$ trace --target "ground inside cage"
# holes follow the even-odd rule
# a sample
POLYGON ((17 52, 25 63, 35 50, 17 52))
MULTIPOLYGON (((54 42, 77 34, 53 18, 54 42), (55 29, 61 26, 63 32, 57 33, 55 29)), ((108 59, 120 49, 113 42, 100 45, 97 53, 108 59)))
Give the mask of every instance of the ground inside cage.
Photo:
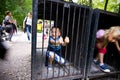
POLYGON ((45 61, 46 49, 41 50, 43 49, 37 49, 36 60, 36 67, 35 71, 36 69, 37 80, 42 79, 44 80, 45 79, 57 78, 64 77, 70 76, 68 77, 75 75, 79 75, 80 78, 82 76, 81 72, 81 68, 79 68, 73 64, 69 62, 68 61, 66 65, 62 65, 58 63, 53 63, 53 65, 52 70, 49 70, 48 67, 45 66, 45 61))
POLYGON ((107 75, 120 73, 119 71, 116 71, 116 69, 114 67, 107 64, 104 65, 107 65, 110 70, 110 72, 106 73, 108 72, 103 72, 99 66, 100 65, 96 65, 93 61, 91 64, 91 67, 89 77, 94 77, 107 76, 107 75))

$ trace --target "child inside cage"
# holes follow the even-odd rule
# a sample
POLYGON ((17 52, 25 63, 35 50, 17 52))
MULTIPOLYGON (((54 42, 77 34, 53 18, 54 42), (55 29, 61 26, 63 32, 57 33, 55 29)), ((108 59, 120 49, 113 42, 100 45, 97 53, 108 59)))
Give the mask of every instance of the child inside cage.
POLYGON ((61 54, 61 46, 66 46, 69 42, 69 37, 65 37, 64 42, 62 37, 61 34, 60 29, 57 27, 52 27, 51 32, 49 38, 49 42, 46 54, 46 60, 45 65, 49 67, 48 68, 50 71, 52 68, 52 64, 54 60, 61 64, 64 64, 65 62, 65 61, 61 54))
POLYGON ((100 66, 101 70, 105 72, 110 72, 110 70, 107 66, 107 65, 104 64, 104 55, 105 55, 107 51, 106 48, 109 42, 114 42, 118 50, 119 51, 120 51, 118 41, 120 38, 120 26, 112 26, 111 28, 106 30, 102 29, 98 30, 96 34, 96 43, 95 47, 98 51, 98 53, 94 60, 94 63, 100 66))

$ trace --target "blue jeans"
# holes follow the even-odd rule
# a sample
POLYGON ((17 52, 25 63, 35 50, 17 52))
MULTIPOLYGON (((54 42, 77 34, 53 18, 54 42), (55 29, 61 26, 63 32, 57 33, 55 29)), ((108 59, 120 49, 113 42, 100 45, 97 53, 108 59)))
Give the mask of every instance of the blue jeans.
POLYGON ((28 40, 30 40, 31 28, 31 26, 30 25, 26 25, 26 29, 27 35, 28 40))

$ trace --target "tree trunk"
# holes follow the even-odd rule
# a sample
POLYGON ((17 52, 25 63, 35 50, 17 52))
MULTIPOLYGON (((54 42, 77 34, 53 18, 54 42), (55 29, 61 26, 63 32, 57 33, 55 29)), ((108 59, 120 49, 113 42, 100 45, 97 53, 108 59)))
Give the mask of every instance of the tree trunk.
POLYGON ((92 0, 89 0, 89 6, 92 7, 92 0))

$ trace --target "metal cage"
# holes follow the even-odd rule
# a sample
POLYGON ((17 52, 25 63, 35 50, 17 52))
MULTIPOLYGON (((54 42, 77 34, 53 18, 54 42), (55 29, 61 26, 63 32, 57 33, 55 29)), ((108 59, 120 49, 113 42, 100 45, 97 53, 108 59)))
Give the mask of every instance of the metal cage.
MULTIPOLYGON (((54 70, 50 71, 45 67, 45 57, 48 43, 48 39, 45 40, 44 38, 45 24, 43 24, 43 29, 40 38, 37 34, 37 32, 35 33, 33 33, 33 40, 37 40, 34 42, 32 40, 33 44, 34 50, 36 50, 33 56, 33 64, 32 62, 33 67, 33 71, 32 76, 33 74, 34 79, 40 80, 53 79, 60 79, 64 80, 69 79, 67 80, 74 79, 78 79, 76 78, 82 79, 85 77, 85 73, 87 56, 88 47, 90 28, 91 23, 92 15, 93 10, 91 8, 84 6, 79 5, 72 3, 62 1, 50 0, 43 1, 39 0, 38 3, 37 19, 41 19, 43 22, 47 20, 48 20, 49 24, 49 28, 51 28, 52 21, 54 22, 54 26, 58 27, 62 30, 61 31, 63 38, 66 36, 67 36, 70 38, 70 42, 67 46, 63 47, 62 46, 61 52, 64 58, 69 64, 64 66, 59 64, 56 66, 55 62, 53 65, 53 69, 54 70), (35 38, 35 34, 36 36, 38 38, 35 38), (39 41, 41 38, 41 42, 39 41)), ((35 30, 33 31, 35 32, 35 30)), ((49 39, 49 36, 48 37, 49 39)))
POLYGON ((108 79, 113 80, 111 79, 117 80, 120 78, 119 73, 120 73, 119 62, 120 56, 115 48, 113 44, 108 45, 107 49, 108 49, 107 55, 105 57, 105 61, 109 66, 111 68, 112 72, 108 73, 104 73, 98 68, 94 65, 93 61, 94 53, 94 49, 96 37, 95 38, 96 32, 97 30, 101 28, 106 29, 112 26, 116 25, 120 25, 119 20, 120 22, 120 15, 118 14, 113 13, 104 11, 97 9, 94 10, 89 7, 80 5, 70 2, 66 2, 59 0, 33 0, 33 19, 32 38, 32 62, 31 66, 32 68, 32 72, 31 77, 32 75, 32 80, 51 80, 49 79, 56 80, 71 80, 75 79, 82 80, 104 80, 108 79), (61 31, 63 37, 64 39, 66 35, 70 38, 70 42, 67 46, 63 47, 62 47, 61 51, 62 55, 66 62, 68 62, 68 65, 62 65, 58 63, 54 62, 53 64, 53 68, 50 72, 48 69, 45 65, 47 47, 48 47, 49 38, 50 34, 50 30, 52 26, 59 27, 61 31), (41 33, 38 33, 37 27, 37 23, 39 19, 40 19, 42 27, 41 33), (46 39, 44 39, 44 33, 46 28, 48 29, 47 35, 48 33, 48 35, 46 39), (48 21, 49 25, 45 27, 44 21, 48 21))
MULTIPOLYGON (((96 35, 96 31, 99 29, 107 29, 113 26, 117 26, 120 25, 119 21, 120 19, 120 14, 109 12, 104 11, 97 9, 95 9, 93 13, 92 26, 94 28, 91 28, 91 34, 89 48, 89 56, 88 54, 89 58, 88 61, 90 63, 86 64, 88 65, 87 68, 86 72, 87 71, 86 77, 90 78, 89 79, 94 77, 94 78, 98 79, 95 77, 103 77, 103 79, 102 80, 105 78, 102 76, 106 76, 110 77, 112 75, 110 74, 115 75, 120 73, 120 69, 119 65, 120 66, 119 62, 120 56, 114 44, 115 43, 109 43, 107 47, 107 52, 105 56, 104 60, 106 64, 110 68, 111 72, 109 73, 102 72, 99 67, 94 64, 93 61, 94 55, 96 54, 94 50, 95 50, 95 45, 96 35)), ((116 77, 116 79, 114 80, 120 79, 116 77)), ((110 80, 112 80, 111 78, 110 80)))

